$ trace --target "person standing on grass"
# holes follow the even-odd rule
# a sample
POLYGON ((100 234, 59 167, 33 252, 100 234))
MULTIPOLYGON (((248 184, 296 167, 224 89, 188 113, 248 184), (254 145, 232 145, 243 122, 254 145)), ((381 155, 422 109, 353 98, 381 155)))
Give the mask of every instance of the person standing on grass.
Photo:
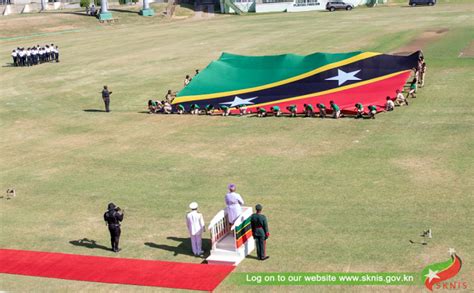
POLYGON ((184 83, 184 87, 186 87, 191 81, 192 80, 190 76, 188 75, 186 75, 185 78, 184 83))
POLYGON ((110 107, 110 96, 112 93, 113 92, 109 91, 107 85, 104 85, 102 92, 102 98, 104 102, 105 106, 105 110, 106 112, 110 112, 109 105, 110 107))
POLYGON ((195 256, 202 256, 204 252, 203 253, 202 246, 202 233, 205 232, 205 225, 203 215, 197 211, 199 205, 195 202, 192 202, 188 207, 192 210, 186 215, 186 220, 188 231, 190 235, 191 244, 192 248, 192 251, 195 256))
POLYGON ((423 57, 422 62, 420 74, 420 78, 419 81, 420 87, 423 87, 424 86, 426 70, 426 61, 425 63, 423 56, 422 59, 423 57))
POLYGON ((236 185, 234 184, 230 184, 228 185, 229 193, 226 194, 225 199, 226 206, 226 211, 228 218, 228 220, 231 225, 235 222, 242 212, 242 206, 244 202, 240 194, 236 193, 236 185))
POLYGON ((52 54, 52 61, 59 62, 59 53, 58 46, 54 47, 52 46, 51 50, 52 54))
POLYGON ((176 95, 175 93, 174 95, 171 89, 169 89, 166 94, 165 96, 165 100, 170 103, 172 103, 176 95))
POLYGON ((24 66, 25 64, 25 59, 24 59, 26 54, 27 53, 25 53, 23 48, 22 47, 19 51, 18 55, 19 57, 19 64, 20 66, 24 66))
POLYGON ((268 223, 266 218, 261 212, 263 208, 261 204, 257 204, 255 208, 257 213, 252 214, 251 219, 250 217, 251 223, 252 233, 256 243, 257 252, 257 256, 259 260, 265 260, 269 258, 266 254, 266 241, 270 235, 268 228, 268 223))
POLYGON ((407 95, 407 98, 411 96, 412 98, 416 98, 417 84, 417 79, 415 79, 417 78, 413 79, 410 85, 409 91, 407 95))
POLYGON ((33 65, 37 65, 37 56, 38 52, 36 48, 37 47, 32 47, 31 52, 32 59, 32 63, 33 65))
POLYGON ((17 66, 17 52, 16 50, 12 50, 11 57, 12 55, 13 62, 13 66, 17 66))
POLYGON ((110 233, 112 250, 117 253, 121 250, 119 247, 119 241, 121 233, 120 223, 123 219, 124 216, 121 209, 117 207, 112 203, 109 203, 107 212, 104 213, 104 220, 108 227, 110 233))
POLYGON ((39 60, 38 64, 40 64, 44 62, 44 51, 42 47, 40 47, 36 50, 38 50, 38 60, 39 60))

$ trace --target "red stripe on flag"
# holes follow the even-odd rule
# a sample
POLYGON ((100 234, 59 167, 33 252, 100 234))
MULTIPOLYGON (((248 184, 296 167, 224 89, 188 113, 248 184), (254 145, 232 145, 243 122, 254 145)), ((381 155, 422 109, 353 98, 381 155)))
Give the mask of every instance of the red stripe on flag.
MULTIPOLYGON (((356 114, 355 105, 357 103, 362 103, 367 110, 367 105, 375 105, 378 111, 384 110, 387 96, 390 96, 393 100, 396 95, 396 90, 402 90, 411 73, 412 72, 404 72, 389 78, 357 87, 329 94, 325 95, 317 96, 282 102, 277 102, 263 106, 269 113, 272 106, 278 105, 283 113, 289 113, 289 111, 285 108, 290 105, 297 105, 299 114, 304 112, 304 104, 311 104, 314 108, 316 103, 321 103, 325 104, 328 113, 332 112, 329 103, 332 99, 340 108, 342 113, 349 114, 356 114)), ((256 112, 256 107, 260 107, 257 105, 248 107, 252 112, 256 112)), ((231 113, 235 114, 239 113, 238 110, 232 110, 231 113)), ((314 111, 318 112, 317 107, 314 111)))
POLYGON ((244 234, 238 239, 237 238, 236 244, 237 248, 238 248, 244 244, 249 239, 252 237, 252 230, 249 230, 244 234))

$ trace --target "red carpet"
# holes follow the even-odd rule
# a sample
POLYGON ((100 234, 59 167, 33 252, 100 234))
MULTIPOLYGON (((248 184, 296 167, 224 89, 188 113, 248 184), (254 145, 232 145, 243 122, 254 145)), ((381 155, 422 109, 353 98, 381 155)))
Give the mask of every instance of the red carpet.
POLYGON ((120 258, 91 256, 57 253, 40 252, 20 250, 0 249, 0 273, 14 274, 41 277, 94 282, 148 286, 211 291, 217 287, 233 269, 234 266, 197 264, 120 258))

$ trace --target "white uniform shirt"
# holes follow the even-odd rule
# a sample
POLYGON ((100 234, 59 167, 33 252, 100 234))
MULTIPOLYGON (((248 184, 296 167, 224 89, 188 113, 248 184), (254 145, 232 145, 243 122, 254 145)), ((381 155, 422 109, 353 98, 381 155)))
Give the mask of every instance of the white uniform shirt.
POLYGON ((191 236, 202 234, 202 233, 204 229, 205 225, 203 217, 201 213, 197 212, 197 210, 192 210, 194 211, 189 212, 186 217, 187 223, 187 227, 189 232, 191 236))
POLYGON ((47 48, 45 49, 46 53, 50 53, 51 51, 49 47, 45 47, 47 48))
POLYGON ((235 221, 242 212, 242 208, 241 206, 245 203, 239 193, 231 192, 226 194, 225 198, 225 202, 227 206, 226 210, 228 217, 229 221, 232 223, 235 221))
POLYGON ((391 109, 395 108, 394 107, 394 102, 391 100, 387 100, 386 105, 386 110, 391 109))
POLYGON ((26 56, 30 56, 31 54, 31 50, 27 50, 26 55, 26 56))
POLYGON ((15 51, 14 50, 11 54, 12 57, 17 57, 17 52, 15 51))
POLYGON ((397 95, 396 99, 399 100, 403 100, 401 101, 405 100, 405 97, 404 96, 400 91, 397 95))

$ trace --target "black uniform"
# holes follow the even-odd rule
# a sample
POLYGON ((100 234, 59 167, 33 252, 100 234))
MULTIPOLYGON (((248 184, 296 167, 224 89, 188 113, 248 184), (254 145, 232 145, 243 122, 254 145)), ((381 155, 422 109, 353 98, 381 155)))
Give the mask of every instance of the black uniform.
POLYGON ((258 259, 263 260, 267 259, 266 252, 266 240, 269 236, 268 224, 265 216, 260 213, 262 206, 260 205, 256 205, 257 212, 251 216, 251 224, 253 236, 256 242, 257 253, 258 259))
POLYGON ((117 209, 114 204, 110 203, 108 206, 108 210, 104 215, 104 219, 107 223, 111 238, 111 243, 112 249, 115 253, 119 251, 119 240, 121 232, 120 225, 120 223, 123 219, 123 215, 120 211, 118 207, 117 209))
POLYGON ((109 92, 107 88, 104 88, 102 92, 102 96, 105 106, 105 110, 106 112, 110 112, 109 106, 110 104, 110 94, 113 92, 109 92))

